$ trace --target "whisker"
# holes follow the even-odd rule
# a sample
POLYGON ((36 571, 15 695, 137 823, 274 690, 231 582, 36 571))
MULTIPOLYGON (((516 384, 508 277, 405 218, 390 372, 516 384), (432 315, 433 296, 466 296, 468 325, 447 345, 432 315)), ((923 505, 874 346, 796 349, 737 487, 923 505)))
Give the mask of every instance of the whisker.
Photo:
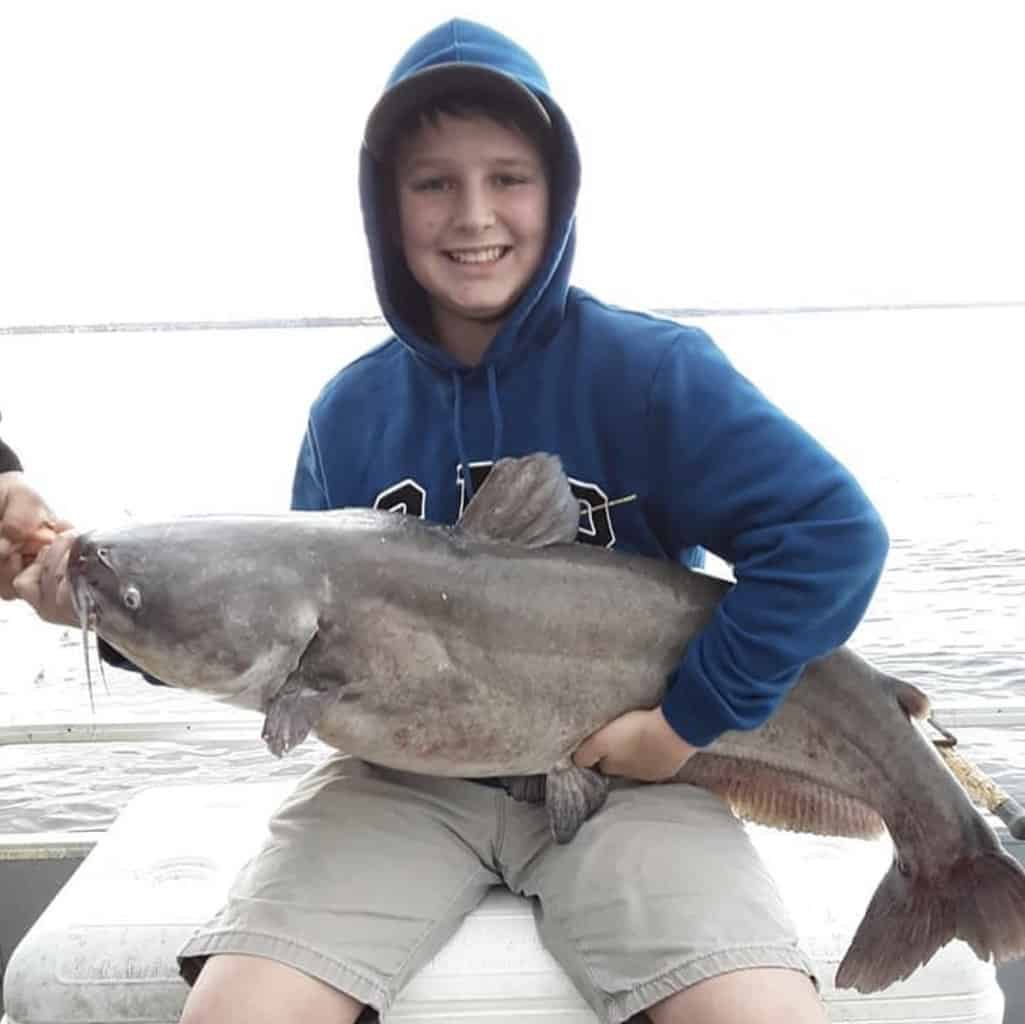
POLYGON ((101 679, 103 683, 104 689, 107 696, 110 696, 110 690, 106 675, 105 674, 105 664, 102 657, 98 657, 98 661, 101 679))
POLYGON ((92 600, 88 590, 88 585, 80 578, 76 582, 72 590, 73 603, 78 613, 82 639, 83 655, 85 662, 89 699, 91 711, 95 717, 95 705, 91 671, 91 661, 89 647, 89 634, 94 622, 94 609, 92 600))

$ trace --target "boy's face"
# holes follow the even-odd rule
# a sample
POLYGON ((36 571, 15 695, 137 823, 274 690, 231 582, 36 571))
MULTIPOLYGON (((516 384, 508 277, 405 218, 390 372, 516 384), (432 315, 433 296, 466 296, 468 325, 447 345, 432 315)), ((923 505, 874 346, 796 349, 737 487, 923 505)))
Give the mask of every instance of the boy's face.
POLYGON ((442 343, 451 342, 453 333, 472 331, 501 318, 522 294, 543 259, 548 233, 549 188, 544 162, 536 146, 519 132, 483 116, 457 117, 441 114, 434 123, 424 122, 415 135, 403 142, 398 149, 396 170, 401 244, 410 273, 427 292, 442 343))

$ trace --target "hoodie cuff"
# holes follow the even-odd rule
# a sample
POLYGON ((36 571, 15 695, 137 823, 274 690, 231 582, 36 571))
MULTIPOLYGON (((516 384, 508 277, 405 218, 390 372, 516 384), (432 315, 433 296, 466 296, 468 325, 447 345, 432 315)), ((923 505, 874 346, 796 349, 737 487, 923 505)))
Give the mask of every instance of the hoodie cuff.
POLYGON ((710 744, 724 732, 738 727, 736 717, 718 692, 703 680, 695 678, 687 669, 684 661, 669 678, 667 691, 661 706, 662 713, 670 725, 686 742, 696 747, 703 747, 710 744))

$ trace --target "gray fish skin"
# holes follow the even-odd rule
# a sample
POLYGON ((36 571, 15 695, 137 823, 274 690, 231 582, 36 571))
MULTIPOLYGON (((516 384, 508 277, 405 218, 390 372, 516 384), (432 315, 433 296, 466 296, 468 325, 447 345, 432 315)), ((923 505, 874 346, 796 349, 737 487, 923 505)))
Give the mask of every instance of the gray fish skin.
MULTIPOLYGON (((548 812, 556 839, 567 841, 604 800, 607 779, 574 767, 568 757, 584 738, 625 711, 657 706, 690 638, 709 620, 730 585, 669 563, 573 544, 580 512, 556 457, 539 455, 498 462, 457 526, 448 528, 392 513, 357 509, 272 516, 195 517, 86 535, 76 541, 68 570, 77 605, 101 636, 147 672, 174 686, 198 690, 265 714, 264 737, 280 754, 313 732, 332 746, 378 764, 424 774, 465 777, 546 775, 548 812)), ((910 718, 927 715, 928 701, 920 691, 877 670, 847 647, 809 665, 770 721, 750 732, 728 732, 693 757, 674 780, 718 791, 744 818, 794 830, 852 836, 878 835, 884 824, 895 844, 895 863, 880 884, 837 975, 837 985, 872 992, 907 976, 953 937, 965 939, 981 959, 1025 957, 1025 875, 910 718)))

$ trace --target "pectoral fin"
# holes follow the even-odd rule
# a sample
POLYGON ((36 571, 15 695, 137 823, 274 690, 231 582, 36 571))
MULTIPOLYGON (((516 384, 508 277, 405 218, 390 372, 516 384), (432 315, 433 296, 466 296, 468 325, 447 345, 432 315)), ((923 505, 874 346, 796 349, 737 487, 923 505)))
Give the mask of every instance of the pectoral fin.
POLYGON ((591 769, 577 767, 569 758, 557 763, 548 774, 546 782, 546 807, 552 835, 559 844, 569 842, 587 819, 604 805, 609 789, 610 783, 608 778, 591 769))
POLYGON ((333 686, 331 690, 324 689, 322 683, 309 668, 316 657, 320 642, 320 629, 314 631, 295 667, 289 674, 281 687, 268 703, 262 737, 273 754, 279 758, 305 740, 327 706, 335 699, 337 692, 333 686))

